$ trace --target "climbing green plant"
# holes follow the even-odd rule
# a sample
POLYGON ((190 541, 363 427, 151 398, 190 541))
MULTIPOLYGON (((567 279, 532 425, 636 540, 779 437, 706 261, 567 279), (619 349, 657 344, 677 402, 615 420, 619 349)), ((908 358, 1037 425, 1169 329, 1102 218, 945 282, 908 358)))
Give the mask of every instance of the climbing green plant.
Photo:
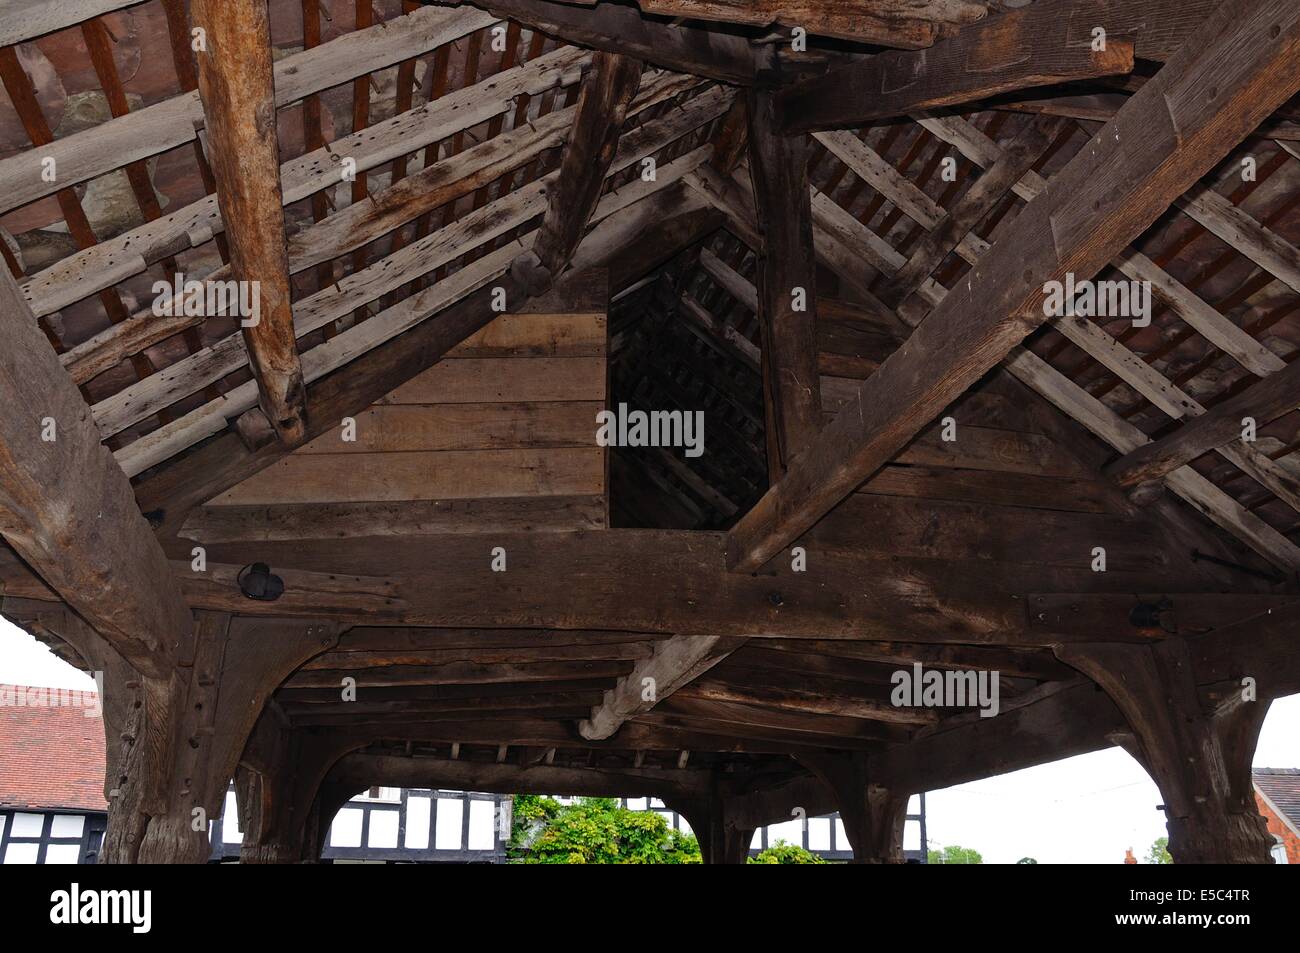
POLYGON ((614 798, 583 798, 566 806, 553 798, 522 794, 514 798, 513 828, 507 852, 515 862, 537 864, 688 864, 702 862, 696 838, 670 828, 662 815, 649 811, 634 811, 621 807, 614 798))
POLYGON ((799 845, 787 843, 783 840, 779 840, 755 856, 748 858, 748 863, 753 864, 825 864, 826 860, 799 845))

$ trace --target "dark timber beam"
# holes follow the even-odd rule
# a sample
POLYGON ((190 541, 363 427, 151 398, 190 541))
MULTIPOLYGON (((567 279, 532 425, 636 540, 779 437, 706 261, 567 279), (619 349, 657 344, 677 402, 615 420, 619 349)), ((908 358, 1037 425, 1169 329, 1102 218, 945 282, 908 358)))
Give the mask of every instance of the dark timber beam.
POLYGON ((731 798, 716 790, 709 790, 702 795, 676 798, 666 802, 667 806, 685 817, 698 842, 703 864, 745 864, 756 827, 745 825, 737 820, 731 798))
MULTIPOLYGON (((961 30, 957 35, 920 52, 889 51, 837 69, 784 91, 779 98, 781 129, 787 133, 853 127, 915 111, 973 102, 1006 92, 1076 80, 1131 73, 1136 49, 1132 37, 1139 29, 1132 13, 1120 13, 1118 0, 1041 0, 1028 7, 992 17, 961 30), (1105 49, 1093 50, 1093 28, 1106 29, 1105 49)), ((1142 19, 1151 22, 1176 21, 1185 37, 1200 21, 1186 15, 1188 5, 1175 0, 1154 0, 1141 5, 1142 19)))
POLYGON ((1232 693, 1239 696, 1245 678, 1250 678, 1260 698, 1278 698, 1300 693, 1300 657, 1295 650, 1295 634, 1300 623, 1300 605, 1277 609, 1187 640, 1196 674, 1197 683, 1203 691, 1232 693))
POLYGON ((767 454, 770 481, 777 481, 794 459, 807 448, 822 425, 816 325, 815 261, 808 172, 809 142, 807 136, 780 136, 775 127, 775 106, 772 92, 754 88, 748 102, 749 153, 758 224, 764 245, 758 261, 757 292, 762 338, 767 454))
POLYGON ((656 646, 651 657, 638 662, 631 673, 619 679, 615 687, 605 692, 602 702, 593 708, 590 718, 580 723, 579 731, 587 740, 600 740, 613 736, 627 719, 651 710, 657 703, 707 671, 742 644, 744 639, 713 636, 695 636, 683 635, 674 637, 656 646))
POLYGON ((907 262, 878 291, 879 300, 896 307, 914 293, 963 238, 988 214, 1034 165, 1057 136, 1071 127, 1065 119, 1039 116, 1027 123, 1023 131, 1003 149, 1000 158, 980 176, 955 205, 918 243, 907 262))
POLYGON ((174 655, 191 630, 191 617, 162 549, 136 505, 129 481, 108 451, 92 421, 89 409, 42 332, 7 268, 0 268, 0 413, 0 533, 39 575, 134 667, 144 674, 162 675, 171 670, 174 655))
MULTIPOLYGON (((981 18, 986 14, 988 3, 970 0, 826 0, 635 0, 643 13, 763 27, 801 27, 810 33, 866 43, 910 49, 927 47, 945 31, 981 18)), ((600 0, 570 0, 584 6, 595 6, 600 0)))
POLYGON ((652 768, 571 768, 542 764, 492 764, 424 757, 399 757, 358 752, 344 756, 333 769, 330 775, 362 788, 379 784, 415 788, 439 788, 501 794, 555 794, 597 797, 646 797, 665 798, 703 793, 711 783, 711 771, 652 768))
POLYGON ((511 271, 535 296, 548 290, 572 260, 602 193, 606 177, 617 150, 620 134, 630 105, 637 92, 644 66, 640 60, 617 54, 598 52, 582 86, 570 135, 555 186, 548 190, 548 209, 532 249, 515 260, 511 271))
POLYGON ((958 716, 946 720, 935 733, 885 749, 873 759, 873 771, 880 782, 899 794, 911 794, 978 780, 1109 747, 1114 743, 1107 736, 1124 727, 1124 718, 1113 702, 1089 682, 1054 683, 1052 690, 1033 702, 989 718, 958 716))
MULTIPOLYGON (((602 3, 593 9, 547 0, 478 0, 473 5, 501 17, 580 46, 629 56, 668 69, 740 85, 753 83, 756 69, 755 55, 747 39, 739 35, 643 18, 636 8, 602 3)), ((462 6, 462 0, 421 0, 451 6, 462 6)))
POLYGON ((483 720, 468 716, 462 721, 421 721, 417 718, 411 723, 392 723, 379 726, 352 725, 318 729, 306 728, 296 729, 325 743, 340 756, 379 742, 447 743, 520 746, 625 751, 646 750, 678 753, 684 750, 760 754, 794 754, 811 747, 824 746, 824 738, 801 737, 797 742, 744 738, 716 726, 702 729, 628 723, 617 738, 593 742, 581 738, 570 723, 529 717, 505 721, 483 720))
POLYGON ((873 775, 874 766, 870 756, 864 752, 846 753, 821 752, 797 757, 800 762, 817 775, 832 791, 853 851, 853 864, 905 863, 903 840, 909 798, 878 785, 873 775))
POLYGON ((269 21, 266 0, 194 0, 191 10, 194 27, 206 31, 206 44, 198 53, 198 85, 203 104, 210 159, 229 249, 234 280, 259 283, 257 321, 246 315, 241 323, 244 341, 258 386, 261 410, 286 446, 297 446, 307 438, 305 385, 292 319, 289 268, 281 190, 269 21))
POLYGON ((1250 780, 1250 767, 1258 732, 1269 704, 1268 700, 1251 700, 1220 715, 1205 706, 1197 690, 1193 661, 1184 639, 1172 637, 1158 644, 1137 646, 1112 643, 1082 644, 1058 647, 1059 658, 1086 673, 1109 695, 1125 717, 1133 737, 1124 747, 1141 762, 1160 789, 1169 832, 1169 849, 1176 863, 1269 863, 1272 839, 1257 808, 1250 780))
MULTIPOLYGON (((510 573, 492 573, 480 539, 465 533, 409 537, 353 537, 343 540, 258 540, 251 543, 213 543, 207 546, 207 572, 192 572, 189 540, 172 543, 185 558, 170 565, 192 607, 245 613, 250 605, 236 584, 240 568, 258 560, 268 562, 287 584, 281 600, 257 605, 261 617, 314 616, 362 626, 422 626, 451 628, 603 630, 644 633, 706 632, 739 638, 898 641, 929 645, 1037 647, 1095 639, 1095 631, 1077 625, 1068 612, 1038 618, 1037 602, 1025 593, 1061 588, 1093 573, 984 559, 957 560, 843 550, 812 537, 808 550, 817 552, 817 572, 795 572, 783 559, 761 574, 729 573, 724 564, 725 533, 613 529, 594 533, 501 533, 493 542, 509 552, 510 573)), ((1245 620, 1277 607, 1276 596, 1208 594, 1195 597, 1196 617, 1245 620)), ((0 549, 0 588, 7 595, 56 603, 61 598, 4 549, 0 549)), ((1127 623, 1130 606, 1110 606, 1117 626, 1131 641, 1151 641, 1152 634, 1127 623)), ((1109 573, 1111 586, 1132 592, 1161 591, 1125 574, 1109 573)), ((1176 607, 1188 597, 1170 593, 1176 607)))
POLYGON ((1300 362, 1295 362, 1241 393, 1215 406, 1208 412, 1184 424, 1167 436, 1144 445, 1109 466, 1106 471, 1123 486, 1133 486, 1157 481, 1207 452, 1243 438, 1246 417, 1252 418, 1257 428, 1296 409, 1300 402, 1300 362))
POLYGON ((737 570, 754 571, 810 527, 899 451, 925 426, 1043 322, 1047 282, 1091 278, 1300 86, 1300 8, 1287 0, 1227 0, 1165 65, 1019 215, 1008 235, 996 243, 969 278, 961 283, 919 324, 904 346, 885 361, 787 473, 732 530, 728 564, 737 570))

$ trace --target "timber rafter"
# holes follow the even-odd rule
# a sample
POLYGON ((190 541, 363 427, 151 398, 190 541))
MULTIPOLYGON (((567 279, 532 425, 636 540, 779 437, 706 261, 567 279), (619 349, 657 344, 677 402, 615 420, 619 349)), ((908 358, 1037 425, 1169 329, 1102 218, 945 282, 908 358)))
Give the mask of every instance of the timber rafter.
MULTIPOLYGON (((1295 215, 1300 19, 1284 0, 1127 4, 1112 0, 1043 0, 1019 9, 968 1, 511 0, 403 5, 395 17, 362 5, 349 23, 308 2, 300 52, 254 11, 196 1, 189 12, 210 43, 192 63, 184 3, 165 4, 179 88, 137 92, 112 64, 116 0, 18 4, 0 14, 6 83, 33 148, 0 153, 8 356, 6 405, 55 421, 56 443, 19 413, 0 421, 0 610, 80 665, 109 673, 109 762, 129 775, 106 850, 113 859, 198 858, 204 847, 184 823, 189 800, 213 801, 237 761, 241 799, 263 803, 249 857, 301 859, 346 793, 378 783, 658 797, 689 809, 714 857, 737 854, 752 826, 788 817, 791 804, 844 814, 859 850, 890 860, 905 795, 1123 742, 1152 768, 1183 826, 1202 822, 1174 765, 1188 743, 1220 743, 1211 793, 1239 807, 1243 754, 1270 699, 1300 687, 1291 647, 1300 556, 1300 436, 1293 348, 1300 275, 1295 215), (380 419, 394 390, 484 344, 470 340, 502 313, 517 327, 584 315, 599 329, 584 360, 582 413, 628 400, 707 413, 709 450, 702 461, 668 447, 610 448, 600 484, 522 498, 265 502, 238 494, 274 481, 261 471, 331 452, 294 446, 361 414, 380 419), (86 36, 113 118, 70 133, 20 45, 64 28, 86 36), (157 315, 145 289, 184 270, 216 282, 258 279, 273 299, 260 333, 239 329, 230 313, 157 315), (1151 322, 1041 313, 1046 283, 1069 274, 1151 282, 1151 322), (891 682, 917 664, 946 673, 984 672, 1001 691, 1001 715, 896 704, 891 682), (239 588, 244 567, 265 560, 286 584, 278 601, 252 604, 239 588), (97 190, 124 176, 138 218, 105 224, 97 190), (1151 707, 1160 691, 1174 698, 1191 731, 1151 707), (1264 708, 1244 708, 1235 687, 1256 679, 1264 708), (1124 659, 1143 667, 1137 691, 1114 676, 1124 659), (509 552, 508 573, 491 568, 490 545, 509 552)), ((510 421, 509 431, 572 452, 588 429, 482 396, 444 420, 510 421)), ((374 453, 413 453, 396 429, 366 436, 374 453)))

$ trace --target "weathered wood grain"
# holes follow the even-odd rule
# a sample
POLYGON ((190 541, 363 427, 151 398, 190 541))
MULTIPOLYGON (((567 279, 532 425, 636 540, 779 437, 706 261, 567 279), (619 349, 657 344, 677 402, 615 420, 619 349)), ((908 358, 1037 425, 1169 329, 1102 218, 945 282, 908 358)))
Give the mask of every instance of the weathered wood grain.
MULTIPOLYGON (((982 20, 920 52, 885 52, 839 68, 782 92, 779 97, 780 126, 786 133, 858 126, 908 112, 967 103, 1010 91, 1132 71, 1135 51, 1132 34, 1111 17, 1123 5, 1115 0, 1040 0, 1033 5, 982 20), (1092 30, 1099 25, 1108 31, 1104 50, 1094 50, 1092 30)), ((1176 19, 1188 35, 1199 21, 1186 15, 1186 5, 1164 0, 1143 5, 1144 19, 1176 19)))
POLYGON ((294 334, 275 113, 269 15, 265 4, 193 0, 191 12, 196 28, 206 30, 207 43, 198 55, 198 79, 219 206, 226 226, 233 279, 254 287, 250 296, 259 314, 240 316, 243 341, 258 389, 259 402, 268 421, 286 446, 298 446, 306 437, 305 383, 294 334))
POLYGON ((46 582, 140 672, 156 675, 170 670, 177 647, 190 633, 191 617, 178 588, 169 581, 166 557, 137 508, 129 483, 102 443, 84 401, 36 324, 8 270, 0 268, 0 324, 6 344, 0 352, 0 464, 0 532, 46 582))
POLYGON ((1278 3, 1248 4, 1229 0, 1190 37, 1186 45, 1050 183, 1046 192, 1019 214, 1013 236, 998 243, 981 262, 977 276, 953 290, 917 328, 906 345, 864 384, 852 413, 842 413, 788 473, 733 530, 733 566, 751 571, 764 563, 885 462, 923 425, 1003 357, 1043 319, 1044 283, 1066 275, 1090 276, 1152 223, 1161 212, 1300 86, 1300 11, 1278 3))
MULTIPOLYGON (((27 151, 0 161, 0 211, 8 211, 65 188, 195 140, 204 115, 197 90, 157 103, 113 120, 57 140, 41 152, 27 151), (47 156, 57 161, 58 183, 45 182, 40 161, 47 156)), ((284 59, 275 65, 276 106, 283 106, 367 72, 384 68, 492 25, 494 17, 477 11, 430 8, 412 13, 398 21, 347 34, 326 45, 284 59)))
POLYGON ((749 152, 757 223, 763 239, 762 253, 759 257, 756 298, 762 333, 762 355, 769 480, 775 481, 810 444, 821 427, 821 401, 818 365, 815 258, 807 171, 810 142, 806 136, 782 136, 776 127, 775 104, 771 91, 751 89, 747 107, 749 152))

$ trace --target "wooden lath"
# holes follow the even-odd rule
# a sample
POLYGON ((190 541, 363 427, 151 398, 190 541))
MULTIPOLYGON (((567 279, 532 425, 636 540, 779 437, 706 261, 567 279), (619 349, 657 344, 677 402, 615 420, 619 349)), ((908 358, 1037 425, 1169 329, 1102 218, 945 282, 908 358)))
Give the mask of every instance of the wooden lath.
MULTIPOLYGON (((1206 336, 1229 343, 1233 356, 1241 356, 1255 368, 1285 366, 1281 360, 1185 288, 1138 251, 1128 248, 1112 265, 1135 280, 1152 280, 1155 293, 1168 300, 1177 314, 1209 332, 1206 336)), ((1202 407, 1090 322, 1075 318, 1062 318, 1051 325, 1155 401, 1165 412, 1174 417, 1204 412, 1202 407)), ((922 226, 933 229, 944 215, 940 207, 863 143, 839 133, 822 134, 823 141, 922 226)), ((1252 514, 1243 520, 1241 507, 1226 494, 1211 491, 1207 482, 1191 480, 1199 507, 1218 512, 1217 522, 1238 536, 1254 538, 1259 544, 1268 541, 1269 557, 1291 566, 1300 551, 1252 514)), ((970 123, 955 116, 939 120, 921 119, 922 123, 954 145, 978 165, 995 168, 1003 151, 970 123)), ((1264 454, 1249 447, 1224 448, 1231 460, 1292 506, 1297 502, 1294 477, 1264 454)), ((1048 182, 1031 169, 1011 187, 1025 200, 1031 200, 1045 191, 1048 182)), ((973 266, 990 246, 972 232, 956 246, 957 253, 973 266)), ((904 307, 902 315, 913 318, 941 300, 945 292, 939 284, 928 280, 921 289, 922 304, 913 312, 904 307)), ((898 266, 902 258, 877 239, 872 245, 878 252, 877 264, 887 270, 898 266)), ((1133 435, 1127 428, 1110 427, 1106 431, 1118 439, 1121 431, 1133 435)), ((1119 423, 1122 419, 1107 408, 1107 416, 1119 423)), ((1068 377, 1054 382, 1056 391, 1068 377)))
MULTIPOLYGON (((0 80, 19 114, 33 149, 13 158, 32 157, 27 176, 43 182, 44 177, 40 175, 41 161, 56 151, 56 141, 38 102, 31 79, 23 68, 13 47, 0 48, 0 80)), ((94 247, 98 242, 79 199, 71 186, 46 183, 42 194, 55 194, 66 224, 80 249, 94 247)), ((111 323, 119 324, 127 320, 128 315, 121 297, 115 289, 105 288, 100 292, 100 300, 111 323)), ((138 376, 147 376, 153 369, 146 356, 138 355, 133 358, 133 367, 138 376)), ((63 166, 55 165, 56 171, 63 166)))
POLYGON ((0 47, 24 42, 58 30, 77 25, 96 17, 132 6, 140 0, 72 0, 64 3, 52 4, 36 0, 11 0, 0 13, 0 47))
MULTIPOLYGON (((1155 294, 1167 302, 1182 319, 1256 375, 1267 376, 1287 367, 1283 361, 1136 250, 1128 248, 1112 265, 1133 280, 1150 280, 1155 294)), ((1067 316, 1054 322, 1052 326, 1131 386, 1172 418, 1202 415, 1205 408, 1092 322, 1067 316)), ((1190 478, 1191 470, 1180 483, 1196 488, 1197 498, 1192 504, 1218 513, 1217 523, 1242 538, 1255 538, 1255 548, 1266 541, 1271 552, 1263 554, 1285 566, 1293 566, 1297 553, 1264 523, 1225 494, 1213 493, 1206 499, 1208 481, 1190 478)), ((1294 469, 1249 446, 1220 446, 1216 450, 1294 509, 1300 502, 1294 469)), ((951 136, 951 141, 978 164, 991 164, 999 150, 993 143, 964 121, 951 116, 936 128, 951 136)), ((1016 189, 1028 201, 1046 189, 1046 180, 1032 171, 1018 182, 1016 189)), ((1114 442, 1129 443, 1139 431, 1127 424, 1109 429, 1112 438, 1102 437, 1124 453, 1129 449, 1114 442)), ((972 247, 958 250, 973 264, 980 254, 978 236, 971 236, 972 247)), ((1118 425, 1123 419, 1107 408, 1107 413, 1118 425)))
MULTIPOLYGON (((545 180, 515 191, 450 226, 375 263, 295 305, 295 329, 300 337, 403 285, 418 274, 449 263, 470 249, 531 220, 544 208, 545 180)), ((126 447, 119 458, 133 475, 224 427, 225 419, 248 408, 247 399, 254 392, 245 384, 214 402, 126 447)), ((626 137, 612 168, 619 171, 717 117, 730 101, 728 95, 716 89, 697 97, 668 118, 640 127, 626 137)), ((173 400, 239 368, 244 356, 232 337, 188 361, 197 376, 185 376, 175 365, 153 382, 162 401, 173 400)), ((101 405, 96 420, 113 430, 144 417, 143 388, 133 388, 101 405)), ((336 356, 313 366, 313 353, 350 353, 339 336, 303 355, 307 382, 340 365, 336 356)), ((490 266, 477 262, 473 281, 460 271, 442 285, 467 284, 443 299, 446 305, 497 276, 490 266)), ((661 168, 653 187, 660 188, 670 184, 708 156, 698 152, 661 168)), ((630 188, 607 195, 596 211, 596 221, 606 217, 646 190, 630 188)), ((639 100, 644 104, 656 102, 663 89, 676 90, 677 79, 662 73, 639 100)), ((349 330, 351 340, 372 340, 371 318, 349 330)), ((495 263, 501 256, 500 248, 482 261, 495 263)), ((435 300, 449 292, 434 286, 435 300)))
MULTIPOLYGON (((1124 454, 1150 441, 1146 435, 1035 354, 1023 348, 1015 348, 1006 363, 1007 370, 1105 442, 1124 454)), ((833 271, 862 294, 871 295, 861 276, 875 269, 889 276, 906 262, 902 255, 820 193, 814 192, 814 206, 824 214, 818 221, 818 254, 833 271)), ((1300 564, 1300 548, 1195 470, 1185 466, 1167 481, 1170 488, 1200 512, 1276 564, 1288 569, 1300 564)), ((943 214, 937 205, 882 159, 869 165, 854 162, 871 176, 871 184, 929 228, 940 221, 943 214)), ((1229 452, 1250 460, 1250 469, 1286 489, 1291 480, 1268 457, 1248 449, 1229 452)), ((982 142, 981 164, 994 164, 1001 150, 969 124, 949 118, 949 129, 961 132, 961 142, 982 142)), ((972 232, 958 246, 957 252, 973 264, 989 245, 972 232)), ((919 294, 926 307, 937 305, 947 293, 936 281, 926 280, 919 294)), ((1030 182, 1035 196, 1046 183, 1032 170, 1017 186, 1030 182)), ((687 181, 714 194, 699 171, 687 181)), ((741 232, 753 228, 742 220, 737 227, 741 232)), ((1128 261, 1139 253, 1130 251, 1128 261)))
MULTIPOLYGON (((799 467, 769 493, 769 498, 739 524, 733 534, 735 541, 737 566, 753 568, 769 558, 779 547, 792 539, 839 498, 841 487, 850 487, 855 477, 867 474, 880 462, 875 452, 868 453, 867 449, 882 441, 897 450, 895 439, 886 436, 887 430, 871 427, 864 421, 861 469, 845 468, 842 462, 842 451, 831 449, 850 439, 847 433, 835 433, 848 427, 843 416, 817 442, 818 452, 809 454, 799 467), (837 474, 836 487, 833 491, 825 486, 826 477, 832 470, 837 474)), ((1187 109, 1193 114, 1199 108, 1206 121, 1206 143, 1213 151, 1210 157, 1198 157, 1184 135, 1173 154, 1159 156, 1167 164, 1162 173, 1177 173, 1179 162, 1201 162, 1203 172, 1266 114, 1246 103, 1254 94, 1244 96, 1239 102, 1245 108, 1241 116, 1228 118, 1227 106, 1219 102, 1217 112, 1212 115, 1187 101, 1187 109), (1230 126, 1234 137, 1215 141, 1218 131, 1230 126)), ((1143 95, 1152 85, 1173 90, 1188 82, 1183 72, 1193 75, 1208 68, 1204 58, 1198 63, 1199 47, 1193 54, 1189 40, 1188 48, 1171 60, 1172 66, 1168 65, 1133 98, 1107 129, 1130 120, 1144 107, 1150 110, 1154 101, 1149 96, 1144 103, 1143 95)), ((900 385, 911 379, 908 362, 893 361, 885 363, 881 373, 865 386, 862 393, 872 392, 872 415, 879 415, 881 399, 887 399, 888 387, 884 382, 885 372, 893 370, 901 376, 900 385)), ((1262 90, 1271 88, 1265 72, 1252 73, 1243 67, 1237 76, 1243 90, 1254 84, 1262 90)), ((1049 197, 1054 197, 1057 204, 1078 211, 1079 196, 1065 197, 1064 186, 1051 190, 1036 203, 1031 203, 1030 210, 1049 197)), ((1269 90, 1267 102, 1281 103, 1294 91, 1289 79, 1269 90)), ((1054 221, 1052 227, 1056 245, 1062 249, 1060 254, 1068 260, 1070 246, 1063 236, 1064 225, 1054 221)), ((1133 236, 1148 225, 1163 208, 1153 202, 1140 221, 1141 228, 1132 229, 1133 236)), ((950 315, 951 298, 918 327, 937 328, 936 314, 950 315)), ((1120 218, 1132 215, 1130 211, 1112 194, 1107 200, 1120 218)), ((1269 54, 1281 57, 1276 62, 1286 62, 1288 39, 1269 54)), ((1195 179, 1178 173, 1170 182, 1187 188, 1195 179)), ((1008 346, 1012 346, 1025 331, 1008 327, 1008 346)), ((1265 18, 1282 13, 1266 7, 1250 12, 1265 18)), ((1017 233, 1023 236, 1028 220, 1024 211, 1017 221, 1017 233)), ((1080 223, 1073 226, 1070 234, 1077 239, 1083 237, 1082 213, 1080 223)), ((1070 167, 1072 172, 1080 172, 1086 165, 1077 159, 1070 167)), ((1232 12, 1231 5, 1224 5, 1215 16, 1222 17, 1232 12)), ((1025 316, 1025 329, 1032 328, 1036 322, 1031 316, 1025 316)), ((1170 190, 1167 197, 1170 201, 1182 192, 1182 188, 1170 190)), ((1110 145, 1105 137, 1093 139, 1097 146, 1110 145)), ((1154 117, 1142 121, 1142 127, 1150 131, 1154 117)), ((919 345, 909 355, 917 360, 922 350, 919 345)), ((941 351, 947 346, 936 338, 934 344, 941 351)), ((1029 308, 1042 298, 1031 298, 1029 308)), ((981 275, 987 282, 989 273, 986 269, 981 275)), ((955 366, 944 370, 946 374, 955 371, 955 366)), ((999 245, 997 250, 1005 253, 1005 246, 999 245)), ((907 416, 901 413, 896 420, 902 420, 907 416)), ((1084 180, 1075 184, 1083 189, 1084 180)), ((963 286, 970 293, 970 282, 963 286)), ((1057 271, 1065 267, 1058 261, 1057 271)), ((1094 189, 1101 183, 1092 183, 1090 187, 1094 189)), ((952 397, 951 393, 944 392, 943 397, 952 397)), ((1186 129, 1180 125, 1180 132, 1186 133, 1186 129)), ((1020 309, 1012 307, 1013 314, 1020 309)))
MULTIPOLYGON (((370 170, 422 146, 433 145, 446 136, 462 131, 510 109, 512 98, 574 80, 585 61, 583 53, 566 48, 476 86, 450 93, 417 109, 396 116, 361 133, 351 134, 285 163, 279 171, 286 205, 322 193, 340 180, 341 156, 353 159, 358 170, 370 170)), ((163 250, 200 243, 224 228, 216 199, 208 197, 52 265, 23 283, 24 292, 37 314, 49 314, 97 290, 141 272, 163 250)), ((81 344, 65 361, 71 368, 87 359, 100 342, 81 344)), ((141 347, 158 340, 157 334, 176 332, 170 324, 161 330, 150 330, 141 347)), ((103 360, 93 360, 91 370, 72 372, 81 379, 93 376, 94 368, 105 369, 103 360)), ((211 280, 226 277, 219 272, 208 276, 211 280)), ((158 318, 147 312, 156 329, 158 318)))
MULTIPOLYGON (((0 161, 0 184, 3 188, 0 211, 8 211, 52 193, 192 141, 202 121, 202 105, 197 91, 171 98, 78 133, 53 141, 43 152, 25 152, 0 161), (41 159, 55 157, 59 171, 58 184, 48 182, 41 176, 41 159)), ((382 25, 342 36, 325 46, 286 57, 275 64, 276 105, 283 106, 349 78, 401 62, 497 22, 492 16, 475 11, 424 8, 391 25, 382 25)))

